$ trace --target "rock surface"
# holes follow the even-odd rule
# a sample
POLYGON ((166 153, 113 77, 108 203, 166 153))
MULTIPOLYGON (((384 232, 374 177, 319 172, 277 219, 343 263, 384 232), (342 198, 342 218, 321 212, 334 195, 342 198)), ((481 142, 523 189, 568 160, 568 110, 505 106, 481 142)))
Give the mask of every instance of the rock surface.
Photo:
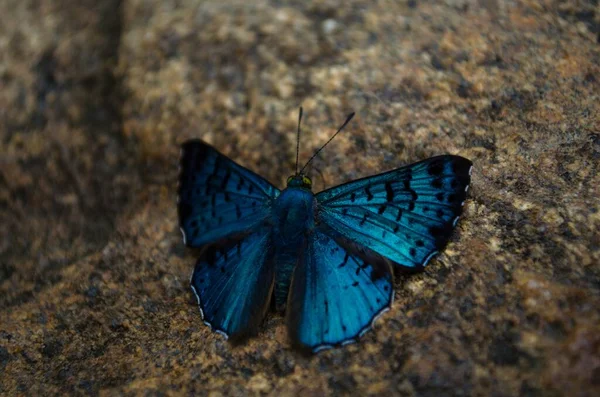
POLYGON ((600 394, 600 7, 597 1, 462 1, 273 1, 41 0, 5 0, 0 7, 0 394, 23 395, 121 393, 239 395, 248 394, 386 394, 406 396, 592 396, 600 394), (470 157, 475 166, 469 200, 450 245, 421 274, 397 276, 395 305, 359 343, 305 358, 289 348, 281 315, 269 315, 258 337, 236 349, 203 325, 187 282, 197 254, 183 247, 177 227, 175 199, 179 144, 192 136, 204 139, 235 160, 281 186, 294 167, 296 109, 303 104, 306 116, 300 156, 304 161, 326 140, 351 109, 358 112, 355 120, 314 163, 316 190, 445 152, 470 157))

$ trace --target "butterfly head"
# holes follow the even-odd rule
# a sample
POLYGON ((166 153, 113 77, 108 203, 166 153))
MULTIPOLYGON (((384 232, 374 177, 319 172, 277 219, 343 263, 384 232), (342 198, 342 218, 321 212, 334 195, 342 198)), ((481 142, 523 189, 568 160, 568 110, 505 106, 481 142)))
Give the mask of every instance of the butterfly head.
POLYGON ((312 188, 312 182, 310 178, 302 174, 298 174, 296 175, 290 176, 287 180, 287 187, 297 187, 306 189, 311 190, 312 188))

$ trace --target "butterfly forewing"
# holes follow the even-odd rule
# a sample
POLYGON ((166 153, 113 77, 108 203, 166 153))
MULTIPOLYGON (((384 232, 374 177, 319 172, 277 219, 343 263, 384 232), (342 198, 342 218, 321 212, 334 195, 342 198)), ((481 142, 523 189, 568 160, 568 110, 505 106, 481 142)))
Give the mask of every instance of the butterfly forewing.
POLYGON ((316 195, 319 205, 319 220, 351 240, 367 247, 400 265, 411 268, 419 268, 426 265, 429 259, 445 245, 460 214, 469 184, 472 163, 468 160, 458 156, 447 155, 435 157, 385 173, 351 182, 324 191, 316 195))
POLYGON ((261 223, 270 213, 272 201, 280 191, 258 175, 232 161, 201 141, 193 140, 183 144, 182 149, 178 205, 179 221, 185 242, 188 246, 197 247, 252 229, 261 223))

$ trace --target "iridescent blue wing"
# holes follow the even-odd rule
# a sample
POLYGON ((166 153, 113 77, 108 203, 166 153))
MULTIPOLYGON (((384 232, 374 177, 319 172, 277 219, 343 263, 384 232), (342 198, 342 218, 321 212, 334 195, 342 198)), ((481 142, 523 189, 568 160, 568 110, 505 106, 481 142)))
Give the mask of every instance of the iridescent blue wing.
POLYGON ((237 164, 202 141, 192 140, 182 144, 182 151, 178 203, 179 223, 186 244, 194 248, 252 229, 261 223, 269 213, 272 201, 279 194, 279 190, 262 178, 251 171, 237 164))
POLYGON ((319 220, 354 242, 365 246, 399 265, 411 268, 422 268, 446 244, 461 212, 469 184, 472 162, 459 156, 445 155, 432 158, 388 172, 354 181, 323 191, 316 195, 319 205, 319 220))
POLYGON ((325 227, 319 227, 307 238, 307 244, 294 271, 286 311, 288 331, 293 344, 303 349, 315 352, 331 347, 353 342, 370 328, 376 317, 388 309, 393 301, 393 291, 391 267, 387 261, 380 256, 367 249, 360 249, 343 237, 325 231, 325 227))
POLYGON ((196 295, 204 322, 214 330, 234 340, 254 334, 262 321, 267 310, 273 288, 274 276, 273 265, 270 261, 272 257, 271 232, 267 229, 262 228, 257 231, 237 241, 231 241, 219 247, 212 245, 207 248, 197 263, 191 281, 192 287, 196 295))

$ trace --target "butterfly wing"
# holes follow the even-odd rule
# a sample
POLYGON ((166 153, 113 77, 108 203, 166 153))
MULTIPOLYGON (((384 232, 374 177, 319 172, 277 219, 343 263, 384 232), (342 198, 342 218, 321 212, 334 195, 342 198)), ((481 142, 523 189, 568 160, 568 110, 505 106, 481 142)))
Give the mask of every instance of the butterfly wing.
POLYGON ((202 141, 192 140, 182 144, 181 168, 178 205, 179 221, 184 240, 188 246, 197 247, 252 229, 258 225, 268 216, 272 201, 280 192, 268 182, 251 171, 237 164, 202 141))
POLYGON ((353 244, 342 237, 325 233, 322 228, 317 228, 309 237, 305 248, 294 271, 286 311, 288 331, 293 344, 300 348, 315 352, 334 346, 353 342, 370 328, 375 318, 390 307, 393 297, 391 267, 382 257, 373 253, 366 249, 353 249, 353 244))
POLYGON ((197 263, 191 281, 192 288, 195 292, 204 322, 214 330, 234 340, 254 334, 262 321, 267 310, 273 287, 274 277, 273 265, 269 262, 272 257, 271 232, 264 228, 239 240, 229 242, 218 248, 213 245, 207 248, 197 263))
POLYGON ((421 268, 446 244, 459 217, 469 184, 472 162, 459 156, 445 155, 432 158, 378 175, 354 181, 323 191, 316 195, 319 205, 319 220, 352 241, 365 246, 399 265, 410 268, 421 268))
POLYGON ((202 141, 194 140, 182 144, 181 168, 178 207, 180 227, 186 244, 193 247, 205 247, 196 265, 191 282, 198 301, 203 319, 213 329, 235 340, 254 333, 264 317, 272 291, 273 281, 272 251, 270 229, 262 224, 270 213, 272 202, 281 192, 261 177, 224 156, 202 141))

